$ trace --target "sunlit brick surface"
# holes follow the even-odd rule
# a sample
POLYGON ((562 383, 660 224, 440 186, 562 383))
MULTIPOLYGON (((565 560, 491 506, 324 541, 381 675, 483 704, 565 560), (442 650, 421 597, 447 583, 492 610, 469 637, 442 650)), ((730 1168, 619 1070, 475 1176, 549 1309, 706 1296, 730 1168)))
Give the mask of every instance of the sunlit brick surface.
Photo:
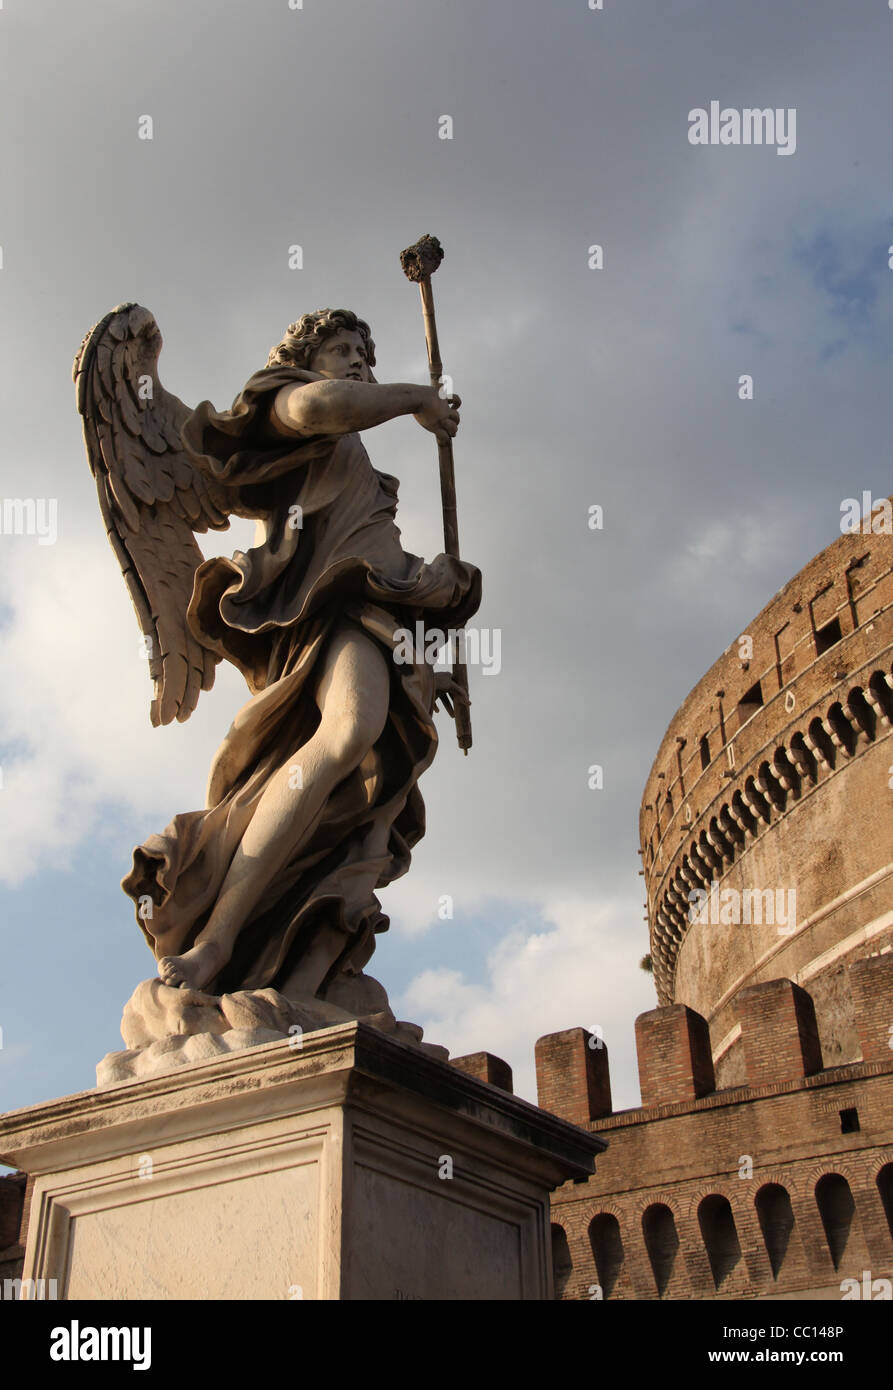
POLYGON ((588 1182, 564 1184, 551 1199, 557 1294, 566 1299, 842 1298, 842 1280, 893 1276, 893 1053, 889 1046, 891 956, 885 954, 854 965, 851 989, 860 999, 858 1031, 865 1041, 866 1060, 818 1070, 809 996, 787 980, 768 981, 743 994, 742 1051, 754 1078, 745 1085, 705 1090, 704 1020, 676 1004, 643 1015, 637 1027, 644 1106, 594 1119, 581 1078, 587 1035, 581 1028, 541 1039, 537 1045, 540 1105, 563 1099, 562 1115, 605 1138, 609 1145, 588 1182), (770 1058, 778 1058, 774 1080, 770 1058))
POLYGON ((889 534, 843 534, 784 587, 697 684, 671 722, 645 786, 640 824, 655 981, 660 1003, 687 1003, 710 1023, 718 1081, 726 1085, 745 1081, 745 1062, 736 1036, 738 992, 757 982, 785 976, 808 989, 814 1000, 825 1064, 850 1062, 860 1055, 846 965, 893 945, 893 738, 893 539, 889 534), (704 922, 689 918, 706 898, 704 922))

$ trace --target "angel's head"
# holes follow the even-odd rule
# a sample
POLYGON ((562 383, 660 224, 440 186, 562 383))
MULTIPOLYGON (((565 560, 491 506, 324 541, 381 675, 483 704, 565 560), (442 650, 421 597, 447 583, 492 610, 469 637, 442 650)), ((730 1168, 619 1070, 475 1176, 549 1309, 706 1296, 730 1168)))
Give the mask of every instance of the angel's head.
POLYGON ((371 369, 375 362, 375 351, 368 324, 350 310, 323 309, 305 315, 289 327, 283 339, 269 354, 267 367, 286 365, 300 367, 334 379, 354 379, 375 382, 371 369))

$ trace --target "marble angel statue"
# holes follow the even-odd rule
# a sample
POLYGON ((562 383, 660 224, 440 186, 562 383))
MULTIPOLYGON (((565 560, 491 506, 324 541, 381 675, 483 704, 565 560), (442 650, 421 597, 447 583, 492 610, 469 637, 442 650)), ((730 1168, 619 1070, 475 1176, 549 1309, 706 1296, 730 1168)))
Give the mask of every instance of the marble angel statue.
POLYGON ((148 309, 125 303, 106 315, 86 337, 75 361, 77 400, 104 522, 136 610, 154 686, 150 717, 156 726, 188 718, 223 658, 239 668, 250 692, 212 762, 205 808, 180 813, 137 848, 123 885, 157 963, 157 978, 142 985, 125 1012, 124 1041, 141 1048, 171 1033, 221 1032, 245 1024, 285 1029, 286 1003, 321 1021, 389 1012, 385 991, 362 971, 387 923, 375 891, 405 872, 426 823, 418 779, 436 754, 434 712, 438 698, 449 712, 464 693, 424 661, 395 661, 396 634, 425 626, 460 629, 480 605, 480 573, 474 566, 444 553, 427 563, 404 550, 395 520, 398 481, 373 467, 359 434, 406 413, 443 443, 457 432, 460 400, 427 385, 377 383, 369 326, 348 310, 319 310, 291 325, 261 370, 251 376, 229 410, 217 411, 206 400, 191 411, 158 380, 161 332, 148 309), (227 528, 231 515, 257 521, 256 543, 248 552, 204 560, 194 533, 227 528))

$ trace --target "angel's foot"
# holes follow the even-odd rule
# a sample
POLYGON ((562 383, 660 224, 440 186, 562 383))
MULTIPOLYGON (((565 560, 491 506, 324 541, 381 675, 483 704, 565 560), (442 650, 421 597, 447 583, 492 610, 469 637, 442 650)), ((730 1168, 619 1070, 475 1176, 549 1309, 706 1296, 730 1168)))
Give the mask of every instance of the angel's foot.
POLYGON ((158 975, 163 982, 172 987, 202 990, 216 975, 226 962, 225 954, 220 945, 212 941, 200 942, 181 955, 161 958, 158 962, 158 975))

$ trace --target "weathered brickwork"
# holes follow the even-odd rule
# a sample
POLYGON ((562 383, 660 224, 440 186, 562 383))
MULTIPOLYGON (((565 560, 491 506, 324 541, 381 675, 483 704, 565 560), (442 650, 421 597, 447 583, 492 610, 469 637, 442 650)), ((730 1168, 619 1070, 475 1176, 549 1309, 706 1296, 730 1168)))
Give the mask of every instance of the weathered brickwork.
POLYGON ((21 1172, 0 1177, 0 1287, 4 1280, 13 1280, 21 1277, 27 1233, 30 1199, 30 1190, 27 1177, 21 1172))
POLYGON ((577 1115, 585 1115, 587 1120, 610 1114, 612 1110, 607 1049, 602 1040, 580 1028, 576 1028, 542 1038, 536 1045, 536 1071, 539 1102, 542 1108, 578 1123, 577 1115))
POLYGON ((841 1299, 843 1279, 893 1279, 893 1082, 891 956, 884 955, 855 964, 851 988, 862 1002, 856 1024, 866 1058, 844 1066, 822 1067, 810 995, 788 980, 767 981, 742 993, 742 1052, 748 1072, 747 1084, 708 1091, 709 1045, 706 1021, 682 1005, 669 1005, 642 1016, 637 1025, 643 1107, 594 1118, 585 1087, 564 1085, 563 1075, 579 1076, 587 1068, 590 1037, 582 1028, 542 1039, 537 1043, 539 1103, 571 1120, 609 1140, 590 1181, 567 1184, 552 1196, 557 1295, 566 1299, 729 1299, 802 1297, 841 1299), (552 1075, 550 1061, 561 1068, 562 1076, 552 1075))
POLYGON ((697 684, 671 722, 646 783, 640 819, 641 849, 647 894, 654 975, 660 1004, 685 1003, 709 1022, 717 1077, 722 1085, 744 1083, 747 1074, 740 1045, 738 995, 751 985, 783 976, 808 989, 814 1002, 825 1065, 854 1060, 860 1055, 848 965, 893 944, 893 536, 857 533, 842 535, 783 588, 697 684))
POLYGON ((513 1077, 511 1067, 501 1059, 486 1052, 480 1052, 451 1059, 451 1063, 455 1068, 480 1080, 513 1094, 513 1077))
POLYGON ((675 1005, 643 1014, 635 1021, 641 1096, 644 1105, 693 1100, 716 1089, 711 1055, 709 1028, 703 1018, 685 1005, 675 1005))

